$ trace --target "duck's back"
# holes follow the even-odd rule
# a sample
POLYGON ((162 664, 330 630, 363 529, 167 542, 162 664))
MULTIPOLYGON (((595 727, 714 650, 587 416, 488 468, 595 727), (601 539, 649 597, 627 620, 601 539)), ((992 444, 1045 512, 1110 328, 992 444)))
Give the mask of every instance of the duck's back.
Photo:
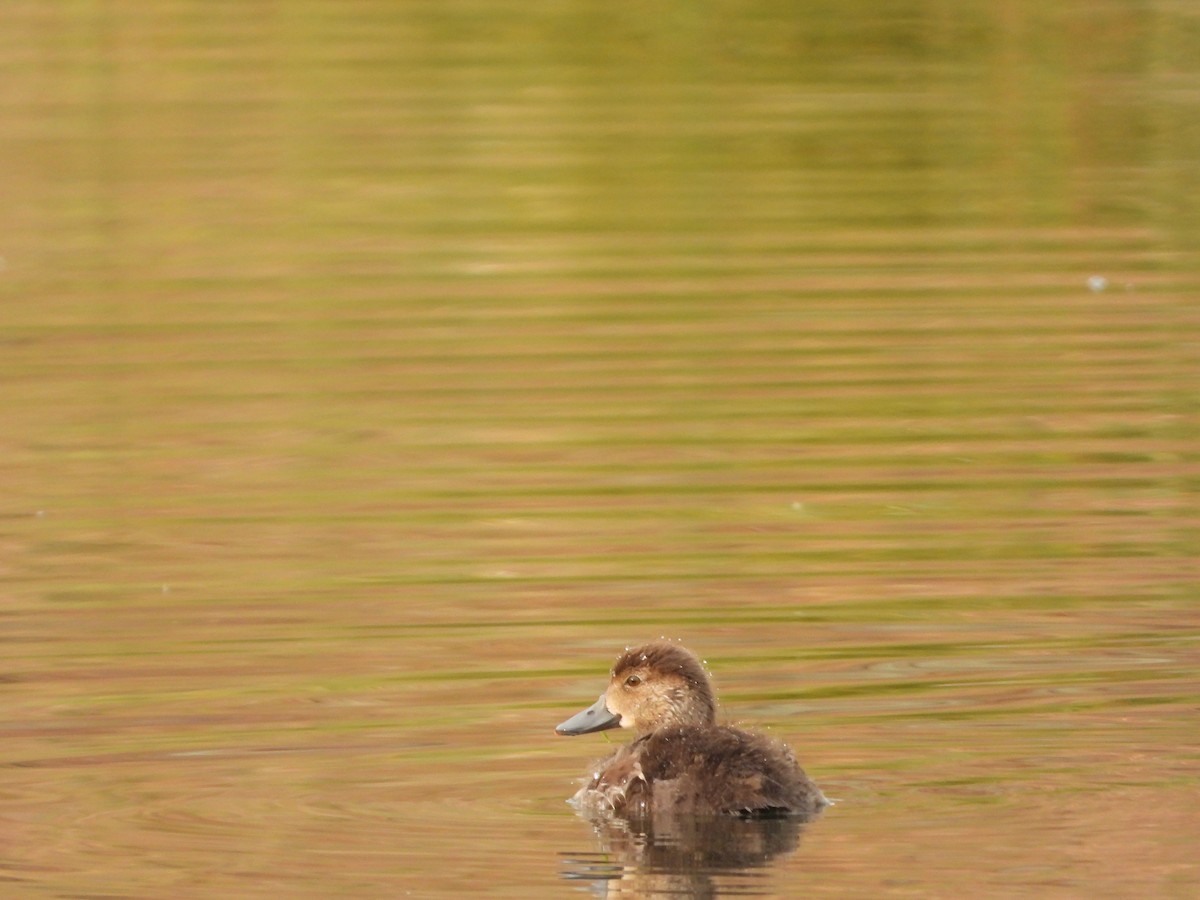
POLYGON ((787 815, 812 815, 827 803, 819 789, 805 774, 786 745, 767 736, 726 726, 677 726, 651 733, 627 748, 637 756, 642 781, 629 791, 629 803, 648 813, 715 814, 754 816, 787 815))

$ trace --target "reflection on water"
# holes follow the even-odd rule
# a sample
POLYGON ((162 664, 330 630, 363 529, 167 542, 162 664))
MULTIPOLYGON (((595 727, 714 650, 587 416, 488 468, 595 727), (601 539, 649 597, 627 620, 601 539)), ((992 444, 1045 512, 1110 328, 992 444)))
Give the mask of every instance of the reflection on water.
POLYGON ((797 850, 804 823, 799 817, 757 819, 665 816, 632 820, 616 817, 591 817, 599 848, 593 852, 563 853, 564 879, 587 883, 598 897, 628 896, 635 897, 670 895, 699 898, 767 893, 771 890, 755 872, 777 858, 797 850))
MULTIPOLYGON (((593 848, 593 835, 565 804, 580 757, 550 730, 592 688, 596 655, 665 634, 705 648, 727 716, 769 726, 839 804, 806 828, 800 850, 713 880, 781 896, 1196 896, 1197 525, 1195 420, 1200 38, 1194 3, 1151 0, 650 3, 521 0, 69 3, 5 0, 0 40, 0 411, 0 884, 34 896, 249 896, 553 896, 563 891, 556 851, 593 848)), ((624 877, 686 845, 628 833, 599 835, 624 877)), ((787 840, 737 825, 764 857, 787 840)))

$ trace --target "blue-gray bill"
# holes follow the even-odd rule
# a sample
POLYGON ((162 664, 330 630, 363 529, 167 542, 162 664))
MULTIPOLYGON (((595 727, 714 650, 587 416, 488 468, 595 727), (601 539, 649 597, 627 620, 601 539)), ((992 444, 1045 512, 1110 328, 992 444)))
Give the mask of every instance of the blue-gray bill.
POLYGON ((601 694, 598 700, 588 708, 574 715, 556 727, 555 732, 561 735, 578 735, 605 730, 619 726, 621 718, 609 711, 605 703, 605 695, 601 694))

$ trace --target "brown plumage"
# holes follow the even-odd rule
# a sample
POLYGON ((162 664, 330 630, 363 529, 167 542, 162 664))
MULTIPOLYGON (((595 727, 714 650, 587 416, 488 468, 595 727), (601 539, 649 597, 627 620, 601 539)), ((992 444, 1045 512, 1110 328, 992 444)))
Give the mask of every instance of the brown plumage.
POLYGON ((586 810, 631 815, 667 813, 701 815, 718 814, 748 816, 813 815, 828 803, 818 788, 803 772, 790 749, 784 743, 762 734, 716 724, 715 701, 709 679, 698 659, 683 647, 663 641, 628 650, 614 663, 608 688, 595 704, 558 726, 558 734, 581 734, 621 726, 635 730, 635 739, 598 764, 572 801, 586 810))

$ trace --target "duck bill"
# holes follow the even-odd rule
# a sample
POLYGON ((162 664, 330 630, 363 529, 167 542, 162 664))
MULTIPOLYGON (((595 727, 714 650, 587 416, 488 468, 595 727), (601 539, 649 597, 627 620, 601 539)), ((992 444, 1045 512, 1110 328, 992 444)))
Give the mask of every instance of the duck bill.
POLYGON ((605 695, 601 694, 598 700, 588 708, 576 714, 556 727, 555 732, 561 735, 578 735, 610 729, 620 725, 620 716, 609 711, 605 702, 605 695))

